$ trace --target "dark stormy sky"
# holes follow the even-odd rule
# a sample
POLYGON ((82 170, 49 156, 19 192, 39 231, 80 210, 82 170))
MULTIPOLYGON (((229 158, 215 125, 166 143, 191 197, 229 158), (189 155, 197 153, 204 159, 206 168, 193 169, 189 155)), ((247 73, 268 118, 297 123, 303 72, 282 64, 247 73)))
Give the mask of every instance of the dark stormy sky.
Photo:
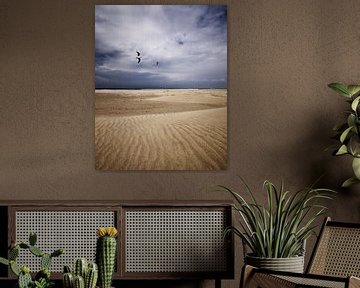
POLYGON ((97 5, 95 12, 95 88, 102 88, 227 88, 227 6, 200 5, 97 5), (141 62, 137 64, 136 51, 140 52, 141 62))

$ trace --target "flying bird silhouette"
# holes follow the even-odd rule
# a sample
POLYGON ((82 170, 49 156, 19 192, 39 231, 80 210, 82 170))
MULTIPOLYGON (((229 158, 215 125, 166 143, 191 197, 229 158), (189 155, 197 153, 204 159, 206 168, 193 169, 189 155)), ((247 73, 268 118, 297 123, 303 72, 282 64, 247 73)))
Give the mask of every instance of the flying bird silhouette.
POLYGON ((137 55, 136 59, 137 59, 138 62, 136 63, 140 63, 141 59, 140 54, 140 52, 136 51, 137 55))

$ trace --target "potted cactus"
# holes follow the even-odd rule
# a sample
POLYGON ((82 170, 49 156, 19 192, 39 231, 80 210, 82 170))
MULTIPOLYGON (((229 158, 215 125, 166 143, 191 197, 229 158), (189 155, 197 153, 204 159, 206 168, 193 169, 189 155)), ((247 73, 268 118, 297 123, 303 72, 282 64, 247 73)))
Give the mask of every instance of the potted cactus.
POLYGON ((73 272, 72 273, 70 267, 66 266, 64 267, 63 280, 63 288, 95 288, 97 283, 98 275, 98 268, 96 263, 91 262, 89 263, 86 258, 79 258, 75 260, 73 272))
POLYGON ((54 284, 50 279, 51 274, 49 269, 53 258, 59 256, 63 254, 63 249, 58 249, 51 253, 47 253, 43 252, 40 248, 36 246, 37 238, 36 233, 30 233, 29 239, 29 243, 19 242, 20 243, 12 242, 8 252, 8 259, 0 257, 0 263, 5 265, 10 266, 11 271, 18 277, 18 288, 48 288, 53 286, 54 284), (25 249, 34 255, 40 258, 40 263, 41 269, 35 276, 34 281, 31 276, 29 267, 25 265, 19 266, 16 262, 20 249, 25 249))
POLYGON ((96 250, 96 259, 99 270, 99 288, 111 288, 112 277, 114 269, 115 262, 116 256, 116 248, 117 244, 116 237, 118 233, 117 229, 114 227, 101 227, 97 229, 97 237, 98 235, 96 250))

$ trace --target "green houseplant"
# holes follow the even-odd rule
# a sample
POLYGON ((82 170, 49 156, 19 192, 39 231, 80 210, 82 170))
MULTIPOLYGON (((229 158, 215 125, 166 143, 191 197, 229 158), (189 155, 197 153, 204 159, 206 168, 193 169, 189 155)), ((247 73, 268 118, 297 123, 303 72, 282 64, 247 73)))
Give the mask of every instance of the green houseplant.
POLYGON ((339 144, 333 154, 337 156, 344 155, 350 155, 352 158, 352 166, 354 174, 354 177, 352 177, 343 182, 342 186, 345 187, 360 183, 360 109, 359 105, 360 99, 360 85, 346 85, 339 83, 332 83, 327 86, 339 94, 345 97, 347 101, 350 105, 350 109, 346 112, 347 116, 346 121, 334 127, 334 129, 337 133, 336 137, 339 141, 339 144))
POLYGON ((331 199, 334 191, 327 189, 316 189, 311 187, 302 189, 294 193, 285 190, 282 182, 280 189, 268 180, 264 181, 264 186, 267 196, 267 201, 266 205, 260 204, 247 184, 241 179, 247 193, 252 201, 248 201, 238 193, 229 188, 224 186, 220 186, 221 189, 227 191, 234 197, 235 201, 233 207, 240 217, 239 227, 232 226, 226 229, 225 234, 231 232, 240 237, 243 242, 244 247, 248 247, 251 253, 244 255, 246 264, 274 270, 283 270, 295 272, 303 272, 304 260, 304 243, 314 232, 316 226, 315 222, 324 212, 326 207, 318 203, 319 200, 326 199, 331 199), (285 268, 284 265, 291 265, 285 268))

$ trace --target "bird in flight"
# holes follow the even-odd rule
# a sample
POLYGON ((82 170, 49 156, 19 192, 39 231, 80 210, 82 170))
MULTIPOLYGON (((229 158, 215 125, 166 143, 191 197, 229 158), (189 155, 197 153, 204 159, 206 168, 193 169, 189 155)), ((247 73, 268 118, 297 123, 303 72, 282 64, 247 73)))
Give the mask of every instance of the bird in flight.
POLYGON ((136 51, 137 55, 136 59, 137 59, 138 62, 136 63, 140 63, 141 59, 140 54, 140 52, 136 51))

